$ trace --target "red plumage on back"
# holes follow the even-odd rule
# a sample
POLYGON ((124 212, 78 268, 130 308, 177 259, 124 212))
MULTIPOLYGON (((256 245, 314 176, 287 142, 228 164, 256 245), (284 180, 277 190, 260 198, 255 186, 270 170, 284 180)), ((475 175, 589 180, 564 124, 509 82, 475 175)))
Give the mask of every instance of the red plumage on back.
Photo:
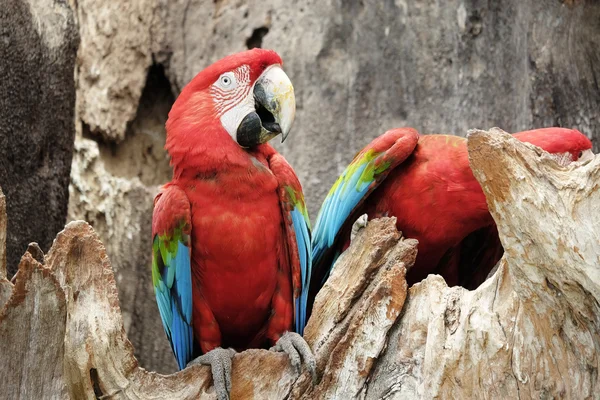
MULTIPOLYGON (((495 225, 489 212, 484 194, 469 165, 466 139, 457 136, 437 135, 423 135, 409 162, 391 172, 387 179, 368 199, 365 211, 370 215, 397 215, 397 224, 404 236, 419 239, 419 252, 415 265, 407 274, 409 284, 415 283, 434 273, 442 275, 450 286, 462 284, 471 288, 482 282, 471 280, 472 270, 459 272, 460 258, 460 244, 469 234, 490 226, 496 236, 495 225)), ((514 135, 519 140, 533 144, 551 153, 570 153, 575 161, 580 152, 591 148, 591 141, 577 130, 558 128, 545 128, 521 132, 514 135)), ((486 260, 489 264, 481 268, 489 270, 503 254, 492 245, 491 252, 495 253, 486 260)), ((499 241, 490 239, 496 246, 500 246, 499 241)))
POLYGON ((580 157, 579 153, 592 148, 592 143, 590 139, 577 130, 571 129, 551 127, 521 132, 513 135, 522 141, 530 143, 542 148, 547 152, 555 154, 568 153, 572 155, 572 160, 576 160, 580 157))
MULTIPOLYGON (((458 136, 440 135, 420 135, 407 128, 391 130, 375 139, 360 152, 332 187, 320 210, 314 232, 313 247, 314 267, 310 293, 315 293, 329 272, 335 257, 349 245, 352 224, 363 214, 367 214, 369 219, 395 215, 398 228, 405 237, 419 240, 416 263, 407 273, 407 282, 412 285, 433 273, 442 275, 450 286, 461 284, 470 288, 475 287, 486 278, 487 273, 503 254, 494 222, 489 212, 484 194, 469 165, 466 139, 458 136)), ((514 134, 519 140, 533 144, 551 153, 567 156, 568 160, 577 160, 582 152, 592 148, 591 141, 579 131, 561 128, 544 128, 514 134)))

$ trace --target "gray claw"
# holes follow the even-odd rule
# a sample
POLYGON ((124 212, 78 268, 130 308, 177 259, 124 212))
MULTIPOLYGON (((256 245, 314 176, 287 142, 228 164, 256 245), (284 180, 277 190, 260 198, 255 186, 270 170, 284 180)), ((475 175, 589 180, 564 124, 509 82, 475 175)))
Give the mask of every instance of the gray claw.
POLYGON ((188 363, 188 366, 200 364, 201 365, 210 365, 215 389, 218 400, 229 400, 229 396, 231 389, 231 381, 232 359, 236 353, 232 348, 225 349, 218 347, 188 363))
POLYGON ((350 240, 351 238, 351 243, 352 242, 354 238, 358 233, 358 231, 367 226, 368 220, 368 214, 364 214, 359 217, 356 220, 352 226, 350 240))
POLYGON ((270 348, 271 351, 284 352, 287 354, 293 367, 299 375, 301 368, 302 360, 311 374, 313 385, 315 385, 317 380, 316 371, 316 361, 309 346, 302 336, 294 332, 285 332, 273 347, 270 348))

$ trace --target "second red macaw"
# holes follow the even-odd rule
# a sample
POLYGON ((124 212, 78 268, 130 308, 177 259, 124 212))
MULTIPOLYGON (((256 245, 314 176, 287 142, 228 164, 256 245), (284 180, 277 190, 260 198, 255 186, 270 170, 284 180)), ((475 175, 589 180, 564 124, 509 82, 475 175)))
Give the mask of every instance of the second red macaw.
MULTIPOLYGON (((376 138, 359 153, 333 185, 320 209, 313 232, 313 267, 309 298, 309 309, 317 292, 327 277, 336 258, 349 246, 352 226, 359 216, 366 214, 371 219, 386 216, 396 216, 398 229, 405 237, 418 239, 418 252, 415 264, 406 275, 409 286, 434 273, 441 274, 449 285, 475 285, 485 279, 487 273, 503 254, 494 222, 489 212, 484 194, 469 165, 466 138, 447 135, 420 135, 412 127, 391 130, 376 138), (473 264, 465 267, 463 256, 469 257, 468 262, 482 266, 473 271, 473 264), (465 241, 473 232, 480 232, 480 237, 465 241)), ((519 140, 533 144, 548 152, 567 156, 571 160, 578 160, 585 151, 591 153, 592 142, 577 130, 559 128, 545 128, 514 134, 519 140)))

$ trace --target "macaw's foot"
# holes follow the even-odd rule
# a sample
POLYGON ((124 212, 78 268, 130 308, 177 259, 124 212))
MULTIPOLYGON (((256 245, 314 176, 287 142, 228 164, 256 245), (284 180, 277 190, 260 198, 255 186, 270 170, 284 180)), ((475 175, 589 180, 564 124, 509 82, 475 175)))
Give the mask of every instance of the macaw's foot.
POLYGON ((281 352, 285 352, 288 356, 293 367, 299 375, 301 371, 301 365, 303 361, 310 373, 312 378, 313 385, 316 384, 316 362, 311 350, 304 338, 297 333, 293 332, 286 332, 280 338, 273 347, 270 348, 271 351, 281 352))
POLYGON ((206 365, 210 365, 213 378, 214 385, 218 400, 229 400, 229 396, 231 389, 231 381, 232 359, 237 352, 231 348, 225 349, 218 347, 195 359, 188 363, 188 366, 197 364, 206 365))
POLYGON ((351 233, 351 240, 352 242, 354 238, 362 228, 366 227, 368 222, 368 216, 367 214, 363 214, 358 218, 357 219, 352 226, 351 233))

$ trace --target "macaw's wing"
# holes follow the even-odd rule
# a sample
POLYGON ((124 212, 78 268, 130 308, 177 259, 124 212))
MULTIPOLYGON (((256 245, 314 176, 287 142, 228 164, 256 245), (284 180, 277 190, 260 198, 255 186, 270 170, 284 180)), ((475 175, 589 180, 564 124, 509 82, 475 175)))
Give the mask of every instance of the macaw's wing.
POLYGON ((307 319, 307 307, 308 288, 311 275, 312 264, 310 223, 301 186, 293 169, 280 154, 275 153, 269 157, 269 167, 279 182, 279 194, 287 238, 291 267, 294 304, 294 322, 296 332, 302 335, 307 319))
POLYGON ((348 219, 362 204, 368 196, 380 183, 384 181, 388 174, 411 155, 415 148, 419 139, 419 135, 417 131, 411 128, 391 129, 375 139, 361 151, 357 155, 332 186, 322 205, 318 215, 313 233, 313 244, 312 251, 313 263, 312 278, 310 284, 310 295, 309 307, 311 307, 314 297, 329 275, 335 256, 340 250, 333 247, 343 227, 354 222, 348 219))
POLYGON ((191 223, 191 217, 190 204, 183 190, 174 185, 168 185, 155 197, 152 227, 153 240, 152 253, 152 280, 159 310, 163 325, 180 369, 183 369, 192 358, 193 354, 192 305, 191 261, 191 247, 190 243, 191 223))

